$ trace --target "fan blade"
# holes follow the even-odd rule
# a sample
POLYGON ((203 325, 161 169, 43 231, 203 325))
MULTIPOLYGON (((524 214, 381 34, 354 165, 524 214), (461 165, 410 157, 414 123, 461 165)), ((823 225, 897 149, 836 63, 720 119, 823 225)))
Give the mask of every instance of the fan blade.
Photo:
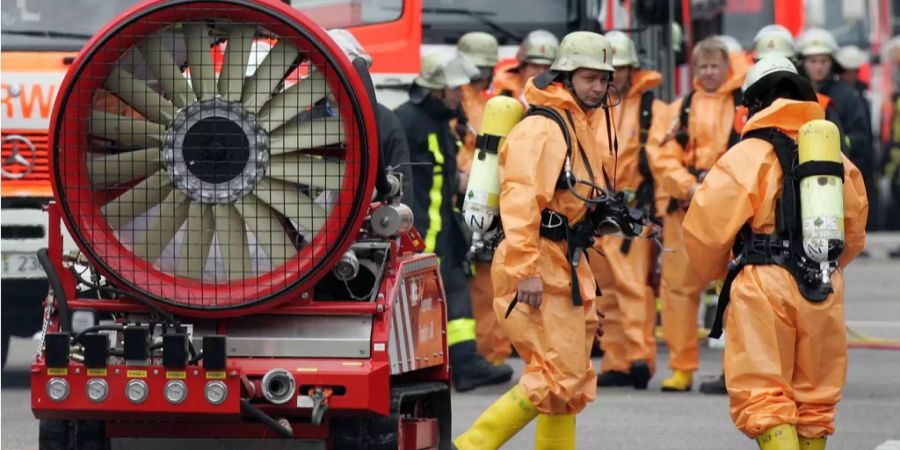
POLYGON ((191 202, 188 207, 184 238, 177 259, 175 274, 201 280, 208 260, 211 245, 215 230, 215 225, 212 210, 212 206, 196 202, 191 202))
POLYGON ((275 155, 340 143, 344 141, 343 121, 339 118, 327 118, 308 121, 290 121, 270 134, 270 154, 275 155))
POLYGON ((158 260, 163 250, 171 243, 176 233, 187 219, 190 201, 183 193, 176 189, 171 191, 161 203, 158 211, 150 217, 144 230, 136 230, 139 236, 134 243, 134 253, 151 264, 158 260))
POLYGON ((156 123, 101 111, 93 110, 91 114, 91 135, 115 141, 125 146, 145 147, 160 146, 164 144, 166 131, 164 127, 156 123))
POLYGON ((254 193, 258 198, 288 218, 295 221, 301 227, 315 236, 324 225, 328 215, 326 210, 313 202, 313 200, 301 192, 294 186, 269 178, 263 178, 259 182, 254 193))
POLYGON ((171 179, 165 171, 159 171, 152 175, 110 202, 102 206, 101 211, 104 217, 112 229, 118 229, 128 224, 161 202, 172 191, 171 179))
POLYGON ((244 221, 236 207, 231 204, 216 204, 213 210, 215 218, 215 229, 222 258, 225 272, 229 280, 237 280, 244 279, 252 274, 252 269, 246 231, 244 225, 244 221))
POLYGON ((151 70, 157 78, 164 92, 170 99, 174 105, 180 108, 187 106, 195 101, 195 97, 187 80, 175 62, 172 53, 164 44, 161 36, 158 34, 142 42, 140 49, 151 70))
POLYGON ((278 41, 255 71, 254 75, 245 82, 241 99, 245 109, 255 113, 269 100, 277 86, 283 79, 292 66, 299 53, 298 49, 290 45, 285 39, 278 41))
POLYGON ((257 241, 272 261, 273 267, 282 265, 297 254, 296 248, 289 238, 278 217, 270 207, 252 195, 248 195, 237 201, 234 205, 250 230, 252 230, 257 241))
POLYGON ((184 31, 188 62, 190 70, 190 79, 193 90, 199 100, 206 100, 214 98, 216 90, 215 68, 212 61, 210 40, 207 26, 202 23, 185 24, 184 31))
POLYGON ((120 183, 148 176, 158 171, 161 167, 160 159, 161 155, 159 147, 145 149, 100 156, 90 159, 88 167, 92 186, 96 188, 110 187, 120 183))
POLYGON ((245 75, 255 33, 255 27, 249 26, 234 26, 229 31, 223 62, 218 81, 218 92, 227 101, 240 101, 245 75))
POLYGON ((278 155, 271 158, 269 167, 266 172, 270 177, 278 180, 301 184, 316 188, 334 190, 340 189, 343 181, 344 163, 339 161, 330 161, 323 158, 297 153, 278 155))
POLYGON ((145 81, 136 79, 130 72, 115 66, 105 82, 106 88, 112 92, 133 108, 153 122, 164 124, 170 123, 175 114, 175 109, 174 105, 151 88, 145 81))
POLYGON ((283 124, 325 97, 329 91, 327 84, 321 73, 317 71, 310 76, 280 93, 275 94, 260 110, 258 119, 265 130, 275 130, 283 124))

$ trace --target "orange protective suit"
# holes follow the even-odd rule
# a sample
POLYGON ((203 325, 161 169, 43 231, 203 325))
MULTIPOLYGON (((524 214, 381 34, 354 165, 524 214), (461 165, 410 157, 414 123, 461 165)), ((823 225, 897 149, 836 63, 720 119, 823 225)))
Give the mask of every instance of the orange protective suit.
MULTIPOLYGON (((601 321, 604 332, 601 343, 604 354, 600 371, 628 372, 632 362, 643 360, 654 370, 656 353, 655 326, 655 297, 648 281, 654 243, 647 239, 633 239, 627 253, 622 253, 623 237, 608 236, 599 239, 590 255, 590 265, 603 293, 597 300, 598 309, 606 315, 601 321)), ((633 193, 644 179, 639 172, 640 132, 640 106, 642 93, 658 86, 662 83, 662 75, 656 71, 641 70, 634 72, 631 85, 626 95, 614 110, 619 146, 617 158, 606 151, 603 163, 605 167, 617 167, 613 170, 608 170, 609 176, 615 176, 615 189, 633 193)), ((666 103, 655 99, 651 108, 654 122, 667 123, 666 103)), ((597 129, 598 139, 602 142, 608 142, 605 124, 597 129)), ((651 152, 659 143, 648 139, 646 151, 651 152)))
MULTIPOLYGON (((741 86, 742 78, 729 69, 729 77, 714 93, 704 91, 695 79, 694 92, 687 127, 689 138, 685 149, 670 135, 683 124, 678 124, 683 98, 670 105, 669 114, 673 121, 668 131, 659 126, 651 130, 663 144, 658 150, 649 154, 650 164, 658 189, 678 201, 687 201, 690 189, 699 181, 689 170, 705 171, 710 169, 726 150, 734 121, 735 107, 731 93, 741 86), (658 133, 668 133, 661 138, 658 133)), ((698 322, 697 318, 700 296, 706 285, 695 273, 684 249, 682 234, 682 224, 685 212, 682 207, 666 214, 664 221, 663 240, 667 252, 663 255, 661 289, 663 334, 670 352, 669 366, 672 370, 691 372, 697 369, 699 364, 698 322)))
POLYGON ((462 88, 462 100, 461 104, 471 131, 462 138, 463 143, 457 156, 457 165, 460 171, 468 174, 471 168, 472 160, 474 156, 475 144, 475 139, 482 122, 485 105, 490 96, 485 92, 477 90, 470 85, 464 85, 462 88))
MULTIPOLYGON (((474 276, 470 281, 470 291, 472 302, 473 317, 476 324, 475 328, 477 349, 488 361, 497 364, 502 363, 511 353, 511 344, 505 332, 499 324, 493 309, 493 289, 491 279, 491 263, 476 263, 474 267, 474 276)), ((475 89, 470 85, 465 85, 462 89, 463 94, 462 105, 470 126, 474 129, 474 133, 468 133, 464 139, 464 144, 458 154, 457 159, 459 170, 468 174, 470 171, 475 149, 475 133, 479 133, 486 102, 491 97, 486 93, 475 89)))
MULTIPOLYGON (((745 434, 754 437, 779 424, 795 425, 799 436, 814 438, 833 433, 835 408, 840 398, 847 368, 847 348, 843 307, 844 290, 842 273, 839 269, 832 278, 834 293, 821 303, 813 303, 802 297, 792 276, 784 268, 774 265, 746 265, 732 284, 730 303, 725 312, 726 343, 724 357, 724 368, 734 424, 745 434)), ((731 149, 709 173, 694 198, 684 223, 685 243, 693 266, 701 280, 715 279, 724 275, 733 243, 740 229, 748 222, 754 232, 768 234, 775 232, 775 204, 782 187, 782 171, 772 145, 760 139, 745 139, 731 149)), ((843 155, 844 169, 845 248, 839 260, 842 268, 859 254, 865 246, 865 228, 868 208, 863 180, 859 170, 843 155)), ((811 120, 824 118, 824 112, 816 103, 780 99, 748 120, 744 132, 773 126, 796 140, 800 126, 811 120)))
MULTIPOLYGON (((505 237, 496 252, 492 267, 495 299, 493 308, 526 366, 518 384, 523 394, 541 414, 557 415, 578 413, 596 397, 596 373, 589 358, 599 317, 594 305, 596 284, 588 264, 578 264, 577 273, 583 305, 573 305, 570 269, 566 256, 566 242, 548 240, 540 236, 541 211, 547 208, 566 216, 571 225, 581 221, 587 212, 586 204, 567 190, 557 190, 556 185, 567 152, 564 137, 557 123, 542 116, 528 116, 511 131, 499 153, 501 184, 500 207, 505 237), (503 319, 516 293, 518 282, 539 275, 543 283, 543 302, 538 309, 518 302, 508 318, 503 319)), ((609 151, 597 139, 595 131, 605 119, 601 110, 582 111, 571 93, 558 82, 541 90, 529 81, 524 92, 529 103, 557 109, 565 117, 565 111, 570 111, 574 122, 574 135, 586 153, 595 176, 594 182, 602 185, 602 152, 609 151)), ((573 170, 580 179, 589 179, 584 161, 579 152, 573 149, 573 170)), ((590 196, 588 187, 579 184, 576 188, 582 196, 590 196)))
POLYGON ((521 100, 525 89, 525 83, 518 71, 519 62, 514 59, 508 59, 500 62, 495 68, 495 72, 492 84, 493 93, 496 95, 506 95, 521 100))

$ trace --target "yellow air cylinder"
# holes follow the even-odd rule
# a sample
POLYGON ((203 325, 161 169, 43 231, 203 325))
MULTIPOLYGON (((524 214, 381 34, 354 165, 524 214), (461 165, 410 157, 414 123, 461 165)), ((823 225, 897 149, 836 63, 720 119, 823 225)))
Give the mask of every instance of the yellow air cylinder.
POLYGON ((828 171, 821 163, 833 163, 842 164, 840 145, 840 134, 835 124, 825 120, 815 120, 805 124, 799 131, 798 143, 799 157, 798 171, 801 175, 800 184, 801 226, 804 252, 814 261, 821 263, 836 261, 844 247, 844 222, 843 183, 841 177, 831 174, 824 174, 828 171), (816 163, 806 166, 812 170, 803 170, 804 164, 816 163), (822 170, 814 169, 817 163, 822 170))
POLYGON ((498 164, 498 153, 511 129, 524 117, 525 109, 518 100, 505 96, 498 96, 491 99, 486 103, 479 135, 476 141, 476 148, 463 205, 464 221, 473 233, 473 250, 483 243, 484 235, 499 225, 499 206, 500 182, 498 164))

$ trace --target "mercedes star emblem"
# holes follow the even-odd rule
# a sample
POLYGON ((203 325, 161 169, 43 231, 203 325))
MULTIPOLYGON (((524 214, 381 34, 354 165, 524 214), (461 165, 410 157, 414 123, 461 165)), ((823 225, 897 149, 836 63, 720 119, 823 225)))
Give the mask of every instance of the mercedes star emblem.
POLYGON ((11 145, 11 150, 10 155, 3 159, 0 171, 6 178, 13 179, 20 179, 28 175, 34 170, 37 160, 37 150, 33 143, 25 137, 20 135, 9 135, 2 140, 2 146, 11 145))

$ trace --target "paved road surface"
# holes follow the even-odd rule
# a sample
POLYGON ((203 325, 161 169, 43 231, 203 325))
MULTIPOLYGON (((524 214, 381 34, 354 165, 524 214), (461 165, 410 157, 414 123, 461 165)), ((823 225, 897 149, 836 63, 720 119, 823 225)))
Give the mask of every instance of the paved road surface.
MULTIPOLYGON (((578 418, 579 449, 609 449, 724 450, 754 449, 756 445, 734 429, 728 416, 727 399, 694 393, 682 394, 663 394, 658 389, 659 375, 645 393, 623 388, 601 390, 597 400, 578 418)), ((851 350, 847 385, 838 412, 838 432, 829 442, 829 450, 900 450, 900 351, 874 350, 851 350)), ((848 272, 847 321, 859 333, 883 338, 900 339, 900 264, 880 259, 855 263, 848 272)), ((30 414, 27 366, 36 344, 30 340, 13 340, 8 367, 2 377, 2 450, 32 449, 37 447, 37 423, 30 414)), ((510 387, 502 386, 454 396, 454 434, 459 434, 495 399, 510 387)), ((703 349, 700 376, 711 378, 719 373, 721 353, 717 350, 703 349)), ((520 433, 505 449, 532 449, 533 425, 520 433)), ((662 348, 659 365, 666 368, 667 355, 662 348)), ((521 361, 512 360, 517 372, 521 373, 521 361)))

